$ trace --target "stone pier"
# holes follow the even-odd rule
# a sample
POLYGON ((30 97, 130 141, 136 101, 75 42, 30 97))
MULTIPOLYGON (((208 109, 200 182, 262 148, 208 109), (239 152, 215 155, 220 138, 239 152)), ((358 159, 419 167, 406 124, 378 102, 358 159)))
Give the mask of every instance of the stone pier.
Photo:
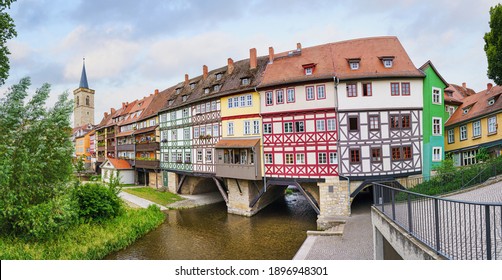
POLYGON ((263 181, 254 181, 238 179, 225 179, 225 183, 228 188, 228 213, 251 217, 280 197, 284 195, 285 186, 271 186, 267 188, 266 192, 263 193, 263 181), (250 204, 261 194, 262 194, 258 201, 253 205, 250 204))
POLYGON ((350 216, 350 198, 348 181, 343 181, 339 180, 339 177, 326 177, 325 182, 317 184, 319 191, 320 214, 317 221, 317 228, 320 230, 325 230, 345 222, 348 216, 350 216))

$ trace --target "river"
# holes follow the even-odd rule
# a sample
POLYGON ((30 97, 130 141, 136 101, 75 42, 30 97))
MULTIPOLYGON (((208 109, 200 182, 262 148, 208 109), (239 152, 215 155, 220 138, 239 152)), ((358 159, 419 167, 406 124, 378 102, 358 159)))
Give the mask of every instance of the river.
POLYGON ((252 217, 244 217, 227 213, 226 205, 221 203, 189 209, 166 211, 167 215, 166 221, 156 229, 144 236, 125 249, 108 255, 105 259, 111 260, 115 259, 180 260, 262 260, 270 259, 277 260, 289 260, 293 258, 305 239, 307 230, 315 230, 317 217, 315 212, 300 193, 295 193, 284 196, 252 217))

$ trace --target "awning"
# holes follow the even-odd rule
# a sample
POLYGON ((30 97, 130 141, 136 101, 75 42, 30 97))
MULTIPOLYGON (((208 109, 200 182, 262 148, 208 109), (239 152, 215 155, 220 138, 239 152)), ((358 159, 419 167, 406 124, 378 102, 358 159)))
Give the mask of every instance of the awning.
POLYGON ((148 132, 154 131, 157 127, 159 125, 154 125, 156 126, 152 126, 140 129, 134 130, 134 134, 136 135, 148 132))
POLYGON ((255 147, 260 140, 261 139, 221 139, 215 146, 215 148, 250 148, 255 147))

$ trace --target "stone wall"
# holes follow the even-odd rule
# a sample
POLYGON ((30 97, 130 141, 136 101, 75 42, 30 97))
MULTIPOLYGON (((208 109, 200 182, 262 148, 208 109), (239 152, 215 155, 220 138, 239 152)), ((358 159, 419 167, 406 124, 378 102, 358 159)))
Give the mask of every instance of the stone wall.
POLYGON ((348 186, 348 181, 339 181, 339 177, 326 177, 324 183, 318 183, 320 198, 320 214, 318 217, 317 226, 319 230, 324 230, 345 222, 346 218, 350 215, 350 198, 348 186))
POLYGON ((256 185, 252 182, 254 181, 244 180, 226 179, 225 183, 228 188, 228 196, 229 200, 228 207, 228 213, 230 213, 245 216, 252 216, 279 198, 284 195, 285 186, 270 186, 267 190, 253 207, 249 207, 249 204, 256 198, 263 186, 263 181, 255 181, 256 185))

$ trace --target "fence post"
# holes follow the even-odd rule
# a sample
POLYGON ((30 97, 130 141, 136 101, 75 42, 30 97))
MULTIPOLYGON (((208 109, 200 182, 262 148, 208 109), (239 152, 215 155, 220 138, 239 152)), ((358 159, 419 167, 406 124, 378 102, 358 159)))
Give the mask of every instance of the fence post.
POLYGON ((489 205, 485 205, 485 220, 486 228, 485 226, 486 232, 486 244, 487 256, 487 260, 491 260, 491 238, 490 219, 490 210, 489 205))
POLYGON ((437 198, 435 198, 434 201, 434 207, 435 225, 436 251, 439 252, 441 247, 440 246, 440 239, 439 220, 439 202, 437 198))
POLYGON ((413 232, 412 219, 412 213, 411 204, 410 193, 407 193, 407 198, 408 216, 408 222, 409 232, 411 233, 413 232))
POLYGON ((391 193, 392 207, 392 219, 394 222, 396 218, 395 217, 395 193, 394 189, 391 189, 391 193))

